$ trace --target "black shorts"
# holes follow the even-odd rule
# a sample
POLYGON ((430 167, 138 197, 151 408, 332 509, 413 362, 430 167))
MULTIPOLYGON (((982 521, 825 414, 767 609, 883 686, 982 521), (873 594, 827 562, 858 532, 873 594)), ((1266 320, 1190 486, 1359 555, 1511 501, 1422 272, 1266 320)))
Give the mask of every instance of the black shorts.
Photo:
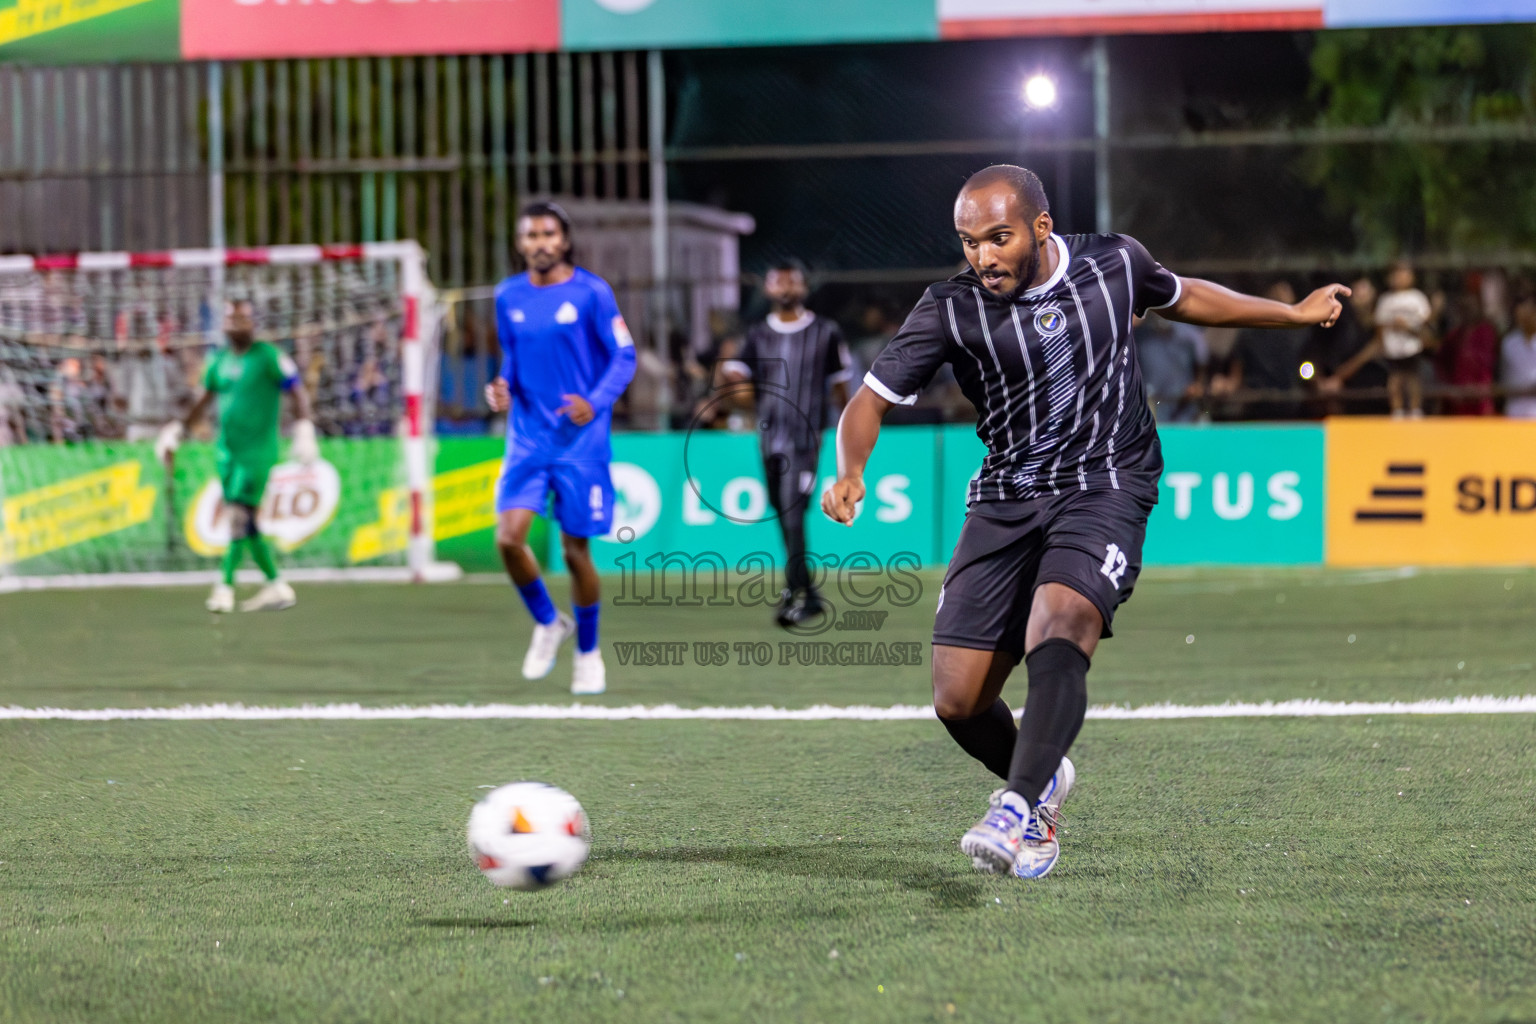
POLYGON ((1396 374, 1417 375, 1424 360, 1425 354, 1422 350, 1408 356, 1399 358, 1388 358, 1384 360, 1390 372, 1396 374))
POLYGON ((783 453, 762 452, 767 494, 771 506, 781 517, 787 514, 804 515, 816 488, 819 451, 791 451, 783 453))
POLYGON ((1104 637, 1111 636, 1114 610, 1130 596, 1142 565, 1142 549, 1152 502, 1122 490, 1076 492, 989 507, 986 502, 973 505, 965 521, 941 589, 932 642, 936 644, 1008 652, 1021 659, 1024 653, 1025 633, 1035 588, 1048 582, 1066 585, 1092 602, 1102 615, 1104 637))

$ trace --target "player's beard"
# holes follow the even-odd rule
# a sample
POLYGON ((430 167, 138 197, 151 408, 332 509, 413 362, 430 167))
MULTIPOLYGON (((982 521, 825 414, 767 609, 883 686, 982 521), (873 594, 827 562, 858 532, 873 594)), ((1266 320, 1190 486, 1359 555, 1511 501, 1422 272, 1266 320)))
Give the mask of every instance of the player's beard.
POLYGON ((241 350, 249 348, 254 340, 254 336, 253 332, 247 331, 228 331, 226 333, 232 347, 241 350))
POLYGON ((1041 247, 1037 244, 1030 244, 1028 255, 1020 269, 1018 281, 1015 287, 1007 297, 1009 301, 1017 300, 1032 284, 1041 264, 1041 247))

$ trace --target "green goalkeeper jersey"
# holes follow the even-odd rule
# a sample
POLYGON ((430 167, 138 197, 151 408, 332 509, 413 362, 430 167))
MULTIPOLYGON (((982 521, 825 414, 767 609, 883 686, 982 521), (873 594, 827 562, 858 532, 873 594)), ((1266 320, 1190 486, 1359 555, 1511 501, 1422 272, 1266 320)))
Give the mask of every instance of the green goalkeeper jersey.
POLYGON ((229 348, 217 350, 209 360, 204 376, 204 387, 219 396, 220 427, 218 446, 232 457, 270 466, 278 461, 281 395, 298 381, 298 370, 293 360, 269 342, 254 342, 242 355, 229 348))

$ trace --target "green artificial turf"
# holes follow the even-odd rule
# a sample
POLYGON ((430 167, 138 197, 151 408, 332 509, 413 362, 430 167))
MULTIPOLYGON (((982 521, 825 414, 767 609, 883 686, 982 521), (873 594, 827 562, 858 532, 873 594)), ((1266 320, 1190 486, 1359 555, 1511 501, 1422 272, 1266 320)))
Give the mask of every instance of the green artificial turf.
MULTIPOLYGON (((1536 1022, 1536 718, 1513 715, 1123 722, 1089 721, 1072 755, 1080 767, 1058 871, 1040 884, 976 876, 956 847, 994 784, 933 722, 0 722, 0 1021, 1357 1021, 1536 1022), (524 777, 568 787, 590 811, 594 859, 571 883, 542 894, 503 893, 482 880, 464 849, 463 823, 482 788, 524 777)), ((566 701, 567 660, 540 684, 519 679, 526 618, 505 586, 312 586, 293 613, 212 619, 194 589, 0 595, 0 705, 91 707, 204 703, 566 701)), ((1526 571, 1415 574, 1205 570, 1149 572, 1095 660, 1091 698, 1132 704, 1292 698, 1369 699, 1531 693, 1536 574, 1526 571)), ((927 698, 927 667, 620 667, 609 647, 610 704, 918 704, 927 698)), ((604 641, 779 642, 758 608, 609 608, 604 641)), ((926 642, 936 579, 922 602, 891 611, 879 633, 833 632, 816 639, 926 642)))
MULTIPOLYGON (((202 589, 64 591, 0 595, 0 705, 83 707, 161 705, 240 699, 248 703, 567 702, 569 653, 548 680, 530 683, 519 676, 530 624, 514 592, 506 585, 439 586, 300 585, 300 607, 286 613, 216 617, 202 611, 202 589)), ((1483 694, 1506 696, 1535 693, 1536 574, 1529 570, 1403 574, 1286 570, 1151 570, 1116 619, 1116 637, 1100 646, 1090 684, 1091 700, 1129 704, 1265 699, 1383 700, 1483 694)), ((777 645, 789 637, 771 627, 765 608, 736 606, 605 607, 601 630, 608 648, 609 692, 599 703, 768 704, 927 703, 929 690, 927 667, 779 666, 777 645), (739 666, 734 651, 727 667, 698 666, 690 652, 683 666, 624 666, 614 654, 613 642, 772 643, 775 664, 739 666)), ((921 598, 905 608, 882 600, 870 610, 889 612, 878 631, 829 631, 811 640, 919 643, 925 661, 940 577, 926 573, 921 598)), ((551 589, 564 604, 564 583, 556 580, 551 589)))
POLYGON ((922 723, 6 723, 0 726, 0 1020, 601 1021, 1195 1021, 1512 1021, 1536 1018, 1536 766, 1529 718, 1506 717, 1089 723, 1074 753, 1081 767, 1058 872, 1037 884, 974 875, 955 842, 980 811, 991 783, 961 757, 937 725, 922 723), (477 787, 526 776, 558 781, 583 798, 595 825, 594 860, 568 885, 541 894, 506 893, 481 880, 465 852, 462 828, 477 787))

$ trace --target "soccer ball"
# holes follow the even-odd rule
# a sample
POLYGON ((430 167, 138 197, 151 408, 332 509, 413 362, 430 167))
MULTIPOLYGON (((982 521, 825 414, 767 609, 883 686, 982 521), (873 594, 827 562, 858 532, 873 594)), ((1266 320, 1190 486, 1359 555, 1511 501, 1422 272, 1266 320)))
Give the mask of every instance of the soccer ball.
POLYGON ((573 875, 586 862, 590 844, 590 829, 586 814, 576 798, 556 787, 538 782, 517 782, 494 789, 473 807, 468 826, 469 849, 482 873, 495 885, 524 890, 542 889, 573 875))

